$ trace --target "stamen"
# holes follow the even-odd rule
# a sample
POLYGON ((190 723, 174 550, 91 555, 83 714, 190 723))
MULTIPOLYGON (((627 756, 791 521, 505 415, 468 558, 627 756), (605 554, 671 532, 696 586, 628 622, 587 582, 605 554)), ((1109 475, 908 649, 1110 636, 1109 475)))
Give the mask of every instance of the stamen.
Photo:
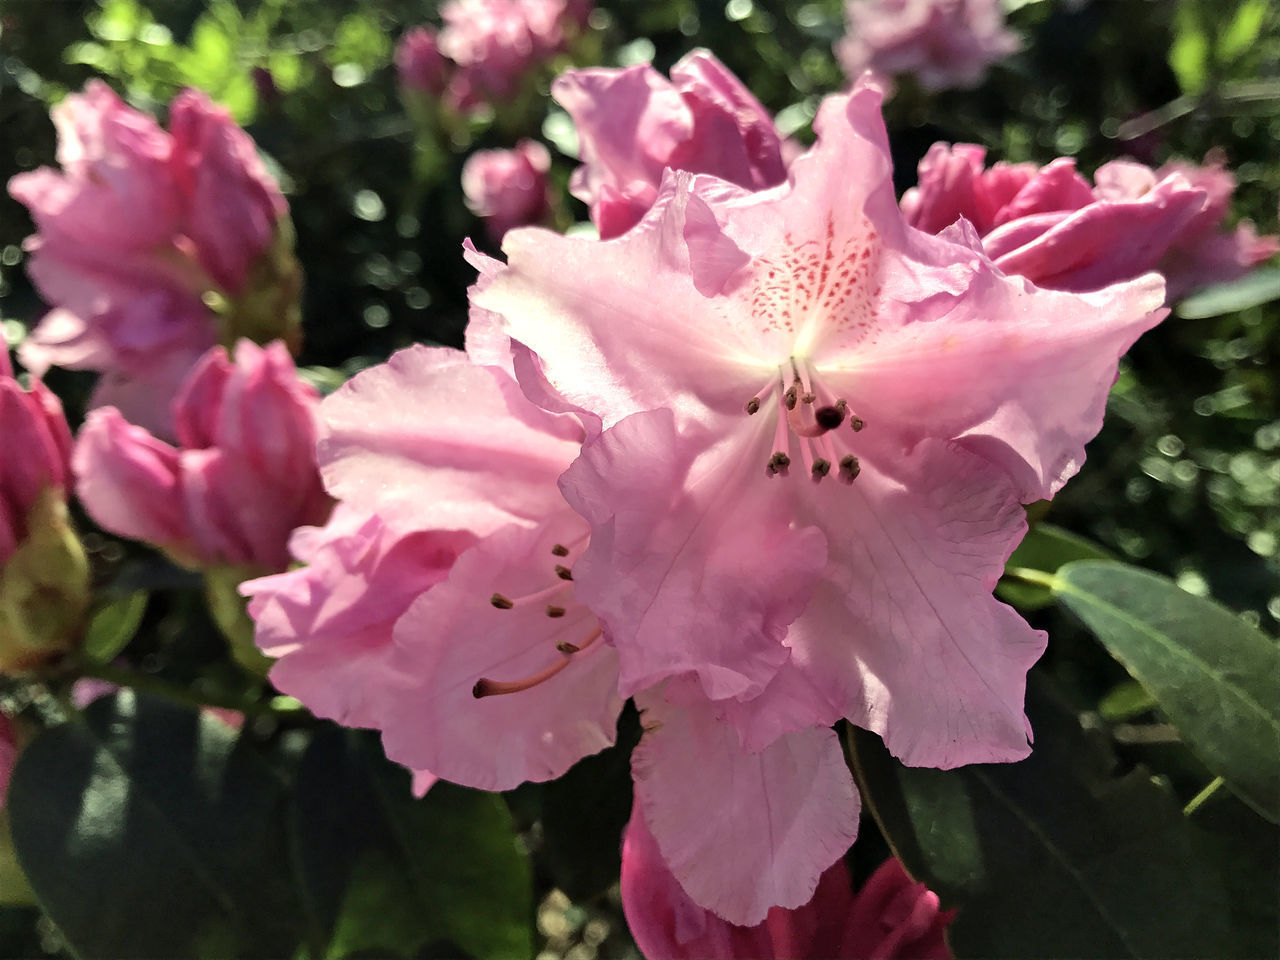
POLYGON ((788 411, 792 411, 795 409, 799 395, 798 388, 799 381, 797 379, 786 391, 784 395, 784 401, 788 411))
POLYGON ((545 609, 545 615, 550 618, 560 618, 565 616, 566 612, 566 608, 554 605, 547 605, 545 609))
POLYGON ((564 545, 557 543, 551 549, 552 554, 559 557, 565 557, 569 555, 569 549, 564 545))
POLYGON ((841 459, 839 465, 839 479, 843 482, 850 484, 856 479, 860 472, 860 464, 858 458, 852 454, 848 454, 841 459))
POLYGON ((586 650, 594 644, 603 634, 598 626, 582 643, 577 645, 563 641, 556 644, 557 650, 563 654, 563 658, 529 677, 516 681, 498 681, 482 678, 475 683, 472 690, 473 697, 479 699, 490 696, 510 694, 527 690, 552 678, 568 666, 572 661, 573 655, 586 650))
POLYGON ((514 602, 510 599, 500 593, 495 592, 490 598, 490 602, 496 609, 508 610, 514 608, 514 602))
POLYGON ((555 572, 560 579, 567 581, 572 581, 573 577, 570 569, 562 565, 555 565, 555 572))
POLYGON ((786 476, 788 472, 788 468, 790 464, 790 458, 786 453, 780 452, 775 452, 768 462, 766 469, 770 476, 779 475, 786 476))
POLYGON ((864 428, 865 424, 862 418, 854 415, 850 420, 851 429, 855 432, 859 432, 864 428))
POLYGON ((811 469, 811 474, 812 478, 815 482, 819 481, 830 473, 831 468, 831 464, 829 460, 822 458, 814 459, 811 469))
POLYGON ((754 397, 748 401, 745 407, 746 411, 749 415, 754 415, 759 411, 760 405, 760 400, 758 397, 754 397))

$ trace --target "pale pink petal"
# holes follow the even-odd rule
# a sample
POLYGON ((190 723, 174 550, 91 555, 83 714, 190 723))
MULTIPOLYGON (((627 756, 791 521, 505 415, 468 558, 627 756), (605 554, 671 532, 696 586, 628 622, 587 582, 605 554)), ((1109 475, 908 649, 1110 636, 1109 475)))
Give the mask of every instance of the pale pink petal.
POLYGON ((666 701, 658 692, 639 698, 645 732, 632 757, 636 795, 665 862, 693 901, 734 924, 749 926, 763 921, 771 906, 797 908, 811 899, 823 872, 843 854, 856 837, 860 802, 836 735, 828 729, 813 729, 787 735, 760 753, 744 753, 733 728, 716 720, 712 706, 694 696, 679 704, 666 701))
POLYGON ((397 685, 379 691, 380 726, 388 757, 413 769, 428 769, 441 778, 480 789, 505 790, 527 780, 542 781, 560 776, 575 762, 612 744, 621 703, 616 690, 617 662, 613 650, 595 635, 597 622, 586 608, 573 600, 573 584, 557 577, 554 567, 560 560, 551 547, 581 540, 581 522, 566 510, 535 530, 508 527, 484 539, 459 557, 448 577, 418 598, 396 624, 393 667, 398 675, 397 685), (476 686, 481 681, 518 682, 563 663, 568 655, 557 650, 559 642, 583 646, 559 672, 521 692, 476 697, 476 686), (497 592, 517 602, 513 609, 496 609, 489 598, 497 592), (563 616, 548 616, 548 605, 563 609, 563 616))
POLYGON ((830 560, 811 601, 788 633, 793 665, 855 724, 879 733, 894 754, 908 764, 949 768, 968 763, 1017 760, 1028 755, 1028 729, 1023 710, 1025 673, 1044 651, 1046 636, 990 595, 1007 558, 1026 531, 1025 515, 999 471, 955 446, 927 442, 911 453, 868 449, 861 473, 852 485, 816 484, 806 506, 813 520, 839 512, 844 518, 839 530, 828 529, 830 560))
POLYGON ((330 493, 400 528, 466 529, 482 535, 511 522, 533 523, 563 504, 553 481, 578 452, 583 432, 575 419, 551 414, 532 405, 500 370, 472 364, 461 351, 417 346, 396 353, 387 363, 361 372, 321 404, 322 427, 317 456, 330 493))
POLYGON ((706 437, 678 438, 670 411, 662 410, 630 416, 583 448, 583 454, 560 481, 568 502, 592 524, 592 540, 573 570, 579 595, 598 614, 619 654, 621 693, 627 697, 668 677, 694 672, 709 699, 759 695, 788 656, 782 644, 789 624, 800 613, 826 560, 824 537, 815 527, 791 528, 790 504, 763 477, 770 436, 752 446, 729 443, 700 459, 695 475, 687 476, 693 455, 706 443, 706 437))
POLYGON ((277 659, 269 676, 278 689, 302 701, 313 713, 349 726, 376 726, 381 692, 392 682, 388 664, 393 652, 393 626, 415 599, 445 577, 459 553, 474 541, 466 534, 423 532, 396 536, 375 518, 340 509, 325 528, 303 528, 295 532, 291 547, 309 562, 306 567, 242 583, 239 591, 250 599, 248 610, 255 623, 255 640, 264 653, 277 659))

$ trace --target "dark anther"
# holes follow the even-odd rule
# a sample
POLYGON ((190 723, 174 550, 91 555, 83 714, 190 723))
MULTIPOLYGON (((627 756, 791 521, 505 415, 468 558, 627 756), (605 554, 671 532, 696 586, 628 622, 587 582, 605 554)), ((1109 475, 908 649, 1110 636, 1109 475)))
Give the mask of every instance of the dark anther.
POLYGON ((799 398, 802 403, 811 404, 816 401, 816 395, 812 393, 806 392, 799 398))
POLYGON ((472 694, 474 698, 479 699, 491 695, 490 681, 482 678, 473 685, 472 694))
POLYGON ((490 602, 495 608, 505 610, 513 608, 514 604, 513 601, 501 594, 496 592, 490 597, 490 602))
POLYGON ((816 423, 825 430, 830 430, 836 428, 843 422, 844 416, 844 411, 837 406, 824 406, 814 410, 814 415, 816 423))
POLYGON ((793 384, 792 386, 788 388, 784 395, 785 404, 788 410, 794 410, 799 396, 797 386, 793 384))
POLYGON ((828 475, 831 469, 831 462, 823 458, 816 458, 812 466, 811 470, 812 478, 816 481, 828 475))
POLYGON ((545 610, 546 617, 555 618, 559 618, 565 616, 567 610, 563 607, 552 605, 548 605, 545 610))
POLYGON ((767 470, 770 475, 785 474, 790 463, 790 459, 788 455, 782 452, 775 452, 771 457, 767 465, 767 470))
POLYGON ((561 641, 556 644, 557 651, 567 656, 579 652, 580 647, 572 643, 565 641, 561 641))
POLYGON ((745 408, 747 413, 750 415, 757 413, 760 407, 760 402, 758 398, 753 397, 752 399, 748 401, 745 408))
POLYGON ((551 553, 556 556, 561 557, 569 556, 569 548, 557 543, 551 549, 551 553))
POLYGON ((851 454, 847 454, 841 460, 839 466, 839 478, 846 483, 852 483, 860 472, 860 464, 857 457, 851 454))
POLYGON ((571 571, 569 568, 562 565, 556 565, 555 568, 556 573, 559 578, 566 581, 570 581, 573 579, 571 571))
POLYGON ((853 416, 850 420, 851 427, 854 432, 861 431, 865 425, 863 419, 857 416, 853 416))

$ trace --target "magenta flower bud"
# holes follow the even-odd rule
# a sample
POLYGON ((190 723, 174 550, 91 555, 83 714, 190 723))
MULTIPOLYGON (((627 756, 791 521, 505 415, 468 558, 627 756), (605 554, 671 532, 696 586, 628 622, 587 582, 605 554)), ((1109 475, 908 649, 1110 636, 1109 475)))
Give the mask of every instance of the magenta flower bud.
POLYGON ((848 77, 855 79, 869 69, 881 74, 912 74, 926 90, 976 86, 992 63, 1020 49, 1019 37, 1006 29, 1000 0, 845 0, 846 36, 836 44, 835 52, 848 77))
POLYGON ((402 36, 395 50, 395 61, 399 84, 402 90, 435 97, 444 91, 450 64, 439 50, 436 31, 429 27, 419 26, 411 29, 402 36))
POLYGON ((289 564, 288 535, 297 526, 322 523, 330 507, 314 464, 316 392, 298 380, 286 348, 279 341, 263 348, 241 340, 231 363, 222 348, 211 349, 187 380, 174 407, 179 444, 177 449, 124 422, 114 407, 93 411, 78 437, 73 460, 79 496, 95 522, 117 534, 152 543, 191 567, 239 566, 264 572, 284 569, 289 564))
POLYGON ((670 82, 645 64, 623 69, 595 68, 568 71, 553 83, 553 94, 574 120, 578 132, 582 165, 569 181, 572 194, 587 203, 602 239, 617 236, 638 222, 652 203, 665 168, 712 174, 752 190, 778 185, 786 178, 784 146, 767 111, 728 69, 706 50, 694 50, 672 68, 670 82))
POLYGON ((0 461, 0 568, 12 556, 28 532, 28 515, 43 492, 50 488, 64 489, 68 479, 71 438, 60 403, 54 394, 36 380, 28 392, 13 377, 6 351, 0 366, 0 432, 6 453, 0 461))
POLYGON ((170 117, 173 146, 173 173, 186 205, 185 233, 195 242, 198 260, 223 291, 234 296, 244 288, 251 266, 272 242, 278 221, 287 214, 287 204, 259 158, 252 140, 237 126, 227 110, 214 104, 201 91, 186 89, 172 103, 170 117))
POLYGON ((550 198, 547 174, 550 168, 550 156, 545 146, 535 141, 526 139, 520 141, 514 150, 481 150, 472 154, 463 167, 461 181, 467 204, 473 213, 486 221, 486 229, 496 244, 510 228, 544 223, 550 211, 550 198))

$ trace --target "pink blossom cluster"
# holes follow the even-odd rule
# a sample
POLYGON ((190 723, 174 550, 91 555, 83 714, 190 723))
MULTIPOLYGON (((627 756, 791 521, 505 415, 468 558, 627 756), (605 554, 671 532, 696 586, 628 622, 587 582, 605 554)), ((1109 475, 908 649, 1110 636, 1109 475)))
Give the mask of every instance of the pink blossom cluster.
POLYGON ((6 455, 0 458, 0 571, 28 535, 28 516, 40 496, 47 490, 55 489, 64 500, 70 477, 71 436, 59 399, 37 379, 33 379, 29 390, 25 390, 14 377, 7 348, 0 352, 0 435, 6 455), (21 455, 12 455, 12 451, 21 451, 21 455))
POLYGON ((413 93, 442 98, 454 110, 469 111, 485 104, 495 104, 516 95, 530 72, 564 49, 586 26, 591 7, 589 0, 450 0, 439 7, 443 28, 417 27, 405 33, 396 51, 396 61, 401 88, 413 93))
POLYGON ((463 166, 461 184, 466 203, 473 213, 484 220, 486 230, 496 244, 508 230, 518 226, 542 225, 551 213, 551 194, 548 176, 551 160, 548 150, 539 142, 524 138, 511 150, 481 150, 472 154, 463 166))
POLYGON ((886 77, 909 73, 926 91, 978 85, 991 64, 1017 51, 1021 44, 1017 35, 1006 28, 1000 0, 845 0, 846 33, 834 50, 848 78, 856 78, 869 69, 886 77))
POLYGON ((984 165, 985 150, 977 145, 936 143, 919 165, 919 184, 905 193, 900 204, 907 223, 934 234, 964 218, 981 237, 984 250, 1001 270, 1026 276, 1039 286, 1078 291, 1097 289, 1148 270, 1159 270, 1166 278, 1170 301, 1206 283, 1230 281, 1280 251, 1280 238, 1259 235, 1247 220, 1232 230, 1222 229, 1235 182, 1221 157, 1209 156, 1202 167, 1175 160, 1155 170, 1131 160, 1112 161, 1098 168, 1092 185, 1078 173, 1071 158, 1060 158, 1041 168, 1032 163, 984 165))
POLYGON ((92 411, 77 438, 73 461, 79 499, 96 523, 115 534, 158 546, 180 563, 197 569, 231 565, 259 573, 282 570, 289 564, 288 539, 295 527, 325 522, 331 507, 315 467, 317 393, 298 379, 287 349, 278 340, 263 349, 244 339, 237 344, 233 363, 221 347, 211 348, 184 382, 173 409, 178 444, 176 448, 126 420, 114 406, 92 411))
MULTIPOLYGON (((877 733, 905 764, 943 768, 1026 757, 1031 734, 1023 707, 1026 674, 1047 640, 991 593, 1027 523, 1021 504, 1051 497, 1083 463, 1085 442, 1097 432, 1120 355, 1164 315, 1164 281, 1152 272, 1085 293, 1044 289, 996 266, 971 228, 920 231, 906 222, 895 198, 879 87, 866 80, 821 106, 814 147, 788 164, 768 116, 718 64, 701 54, 669 83, 649 70, 576 72, 556 88, 583 129, 585 172, 576 183, 592 202, 637 199, 636 223, 603 241, 517 228, 504 237, 505 264, 468 252, 477 270, 465 351, 414 346, 359 374, 322 403, 318 460, 327 491, 342 504, 327 527, 295 532, 291 549, 307 566, 243 585, 276 685, 328 718, 380 730, 388 756, 410 768, 484 790, 550 779, 612 742, 623 701, 634 699, 645 731, 631 757, 638 816, 662 863, 694 908, 741 927, 768 926, 771 909, 800 909, 857 836, 860 800, 832 725, 842 719, 877 733), (614 109, 583 94, 617 89, 614 109)), ((937 917, 910 895, 903 908, 922 937, 937 917)))
MULTIPOLYGON (((265 279, 259 276, 287 218, 286 201, 258 158, 253 143, 224 110, 198 91, 186 90, 171 103, 169 131, 162 130, 151 117, 127 106, 105 83, 92 79, 81 94, 72 94, 53 109, 61 171, 45 168, 13 177, 9 193, 28 207, 39 231, 26 241, 30 275, 51 309, 20 350, 23 363, 37 375, 52 365, 103 371, 94 405, 112 403, 127 410, 131 418, 163 430, 167 401, 198 357, 220 338, 213 302, 226 312, 253 295, 265 279)), ((285 310, 274 300, 261 308, 277 325, 285 310)), ((297 288, 284 291, 285 302, 297 288)))

